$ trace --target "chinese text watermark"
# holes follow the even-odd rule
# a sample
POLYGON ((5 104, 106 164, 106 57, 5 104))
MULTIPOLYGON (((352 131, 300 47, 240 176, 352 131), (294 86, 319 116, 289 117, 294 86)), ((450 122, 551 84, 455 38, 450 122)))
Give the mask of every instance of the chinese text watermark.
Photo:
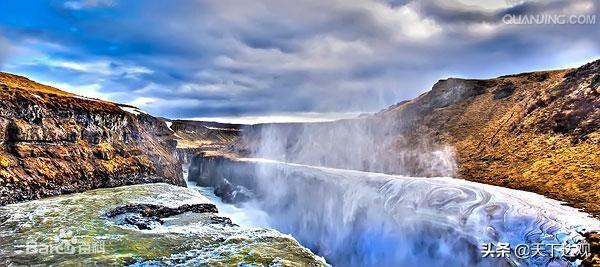
POLYGON ((544 244, 540 243, 524 244, 518 244, 511 248, 511 244, 507 243, 498 243, 495 245, 491 243, 483 243, 481 249, 482 257, 505 258, 509 257, 513 255, 518 258, 524 259, 538 257, 556 257, 560 256, 569 257, 587 257, 590 253, 590 246, 588 243, 570 244, 544 244))
POLYGON ((95 240, 90 242, 82 241, 78 236, 74 236, 71 232, 61 231, 60 234, 55 238, 54 242, 48 243, 43 243, 32 241, 27 241, 25 252, 27 254, 41 254, 45 255, 54 254, 70 255, 79 254, 101 254, 105 253, 105 245, 103 240, 95 240))

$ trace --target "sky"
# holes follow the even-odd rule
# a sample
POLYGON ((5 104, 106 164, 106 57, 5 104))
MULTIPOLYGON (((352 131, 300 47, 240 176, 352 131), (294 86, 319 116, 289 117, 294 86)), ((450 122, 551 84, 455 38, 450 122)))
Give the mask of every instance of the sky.
POLYGON ((437 80, 450 77, 485 78, 528 71, 574 67, 600 58, 600 32, 598 24, 556 23, 533 24, 514 23, 505 19, 520 16, 598 16, 600 4, 599 0, 543 0, 533 1, 511 0, 270 0, 236 1, 70 0, 66 1, 0 0, 0 71, 13 73, 81 95, 134 105, 152 114, 172 118, 189 118, 242 121, 241 117, 256 121, 317 121, 356 116, 361 113, 374 112, 400 101, 413 98, 430 89, 437 80))

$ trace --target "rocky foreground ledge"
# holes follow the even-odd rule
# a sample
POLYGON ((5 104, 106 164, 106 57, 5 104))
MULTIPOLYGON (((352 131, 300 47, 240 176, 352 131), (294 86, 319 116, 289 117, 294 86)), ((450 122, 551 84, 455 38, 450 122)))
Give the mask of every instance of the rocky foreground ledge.
POLYGON ((145 183, 163 182, 176 185, 185 186, 180 164, 172 155, 169 144, 157 137, 163 132, 167 132, 165 123, 149 115, 130 111, 132 107, 120 106, 114 103, 82 97, 31 81, 26 78, 5 73, 0 73, 0 205, 67 193, 80 192, 93 189, 145 183))
POLYGON ((102 189, 0 206, 0 266, 181 266, 327 266, 324 260, 302 246, 292 237, 270 229, 240 227, 227 222, 228 218, 220 217, 213 203, 195 190, 160 183, 102 189), (126 218, 135 218, 136 214, 141 219, 159 219, 164 221, 146 228, 126 222, 126 218))

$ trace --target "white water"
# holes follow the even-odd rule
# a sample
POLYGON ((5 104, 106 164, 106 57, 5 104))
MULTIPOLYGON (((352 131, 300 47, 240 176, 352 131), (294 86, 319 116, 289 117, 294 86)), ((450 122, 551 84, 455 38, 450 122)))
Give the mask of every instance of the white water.
POLYGON ((445 177, 433 178, 420 178, 327 168, 285 163, 261 159, 241 159, 238 161, 255 164, 255 173, 224 177, 230 183, 237 185, 244 180, 253 179, 253 188, 247 188, 256 194, 256 199, 235 205, 217 203, 221 211, 232 218, 234 222, 249 226, 267 226, 292 235, 303 244, 337 266, 467 266, 534 265, 568 266, 573 264, 559 257, 540 256, 530 259, 482 259, 480 249, 483 242, 499 243, 504 241, 514 247, 518 244, 573 244, 583 240, 578 232, 600 228, 600 222, 577 210, 563 205, 559 202, 536 194, 445 177))
POLYGON ((189 188, 199 192, 211 202, 217 206, 220 215, 231 219, 236 224, 242 227, 249 228, 260 228, 269 227, 268 219, 269 215, 267 213, 260 209, 255 208, 255 205, 248 203, 241 203, 237 206, 229 203, 224 203, 221 198, 214 194, 214 187, 203 187, 197 186, 195 182, 188 180, 188 166, 183 166, 183 174, 189 188))
POLYGON ((197 186, 192 182, 188 182, 188 187, 198 191, 213 202, 218 207, 219 213, 222 216, 230 218, 234 223, 242 227, 250 228, 254 227, 257 228, 268 227, 270 226, 268 220, 269 216, 265 211, 258 209, 253 205, 248 203, 240 203, 239 207, 228 203, 224 203, 221 198, 215 195, 213 187, 201 187, 197 186))

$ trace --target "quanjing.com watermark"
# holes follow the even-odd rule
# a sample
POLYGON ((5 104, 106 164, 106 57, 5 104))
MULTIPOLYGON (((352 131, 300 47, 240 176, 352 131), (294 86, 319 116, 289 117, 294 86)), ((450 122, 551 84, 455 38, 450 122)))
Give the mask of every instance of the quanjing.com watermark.
POLYGON ((596 15, 577 15, 555 14, 539 14, 535 15, 531 14, 520 15, 511 14, 507 14, 502 17, 502 23, 510 25, 592 25, 596 24, 596 15))
POLYGON ((42 243, 34 241, 28 241, 25 246, 25 254, 40 254, 47 255, 51 254, 68 255, 81 254, 85 255, 96 254, 101 254, 105 253, 105 245, 103 240, 95 240, 90 242, 82 241, 80 236, 75 236, 72 232, 61 230, 59 234, 54 238, 54 242, 48 243, 42 243))
POLYGON ((518 244, 512 248, 510 243, 500 243, 496 244, 488 243, 483 243, 481 249, 481 254, 483 258, 509 258, 511 255, 521 259, 525 259, 539 257, 548 257, 552 258, 557 257, 586 257, 590 255, 590 243, 566 244, 545 244, 541 243, 523 244, 518 244))
MULTIPOLYGON (((502 18, 502 23, 510 25, 595 25, 597 18, 596 14, 577 13, 573 14, 557 13, 553 14, 549 13, 527 14, 509 14, 504 15, 502 18)), ((533 3, 536 1, 528 0, 505 0, 507 7, 510 8, 529 3, 533 3)))

